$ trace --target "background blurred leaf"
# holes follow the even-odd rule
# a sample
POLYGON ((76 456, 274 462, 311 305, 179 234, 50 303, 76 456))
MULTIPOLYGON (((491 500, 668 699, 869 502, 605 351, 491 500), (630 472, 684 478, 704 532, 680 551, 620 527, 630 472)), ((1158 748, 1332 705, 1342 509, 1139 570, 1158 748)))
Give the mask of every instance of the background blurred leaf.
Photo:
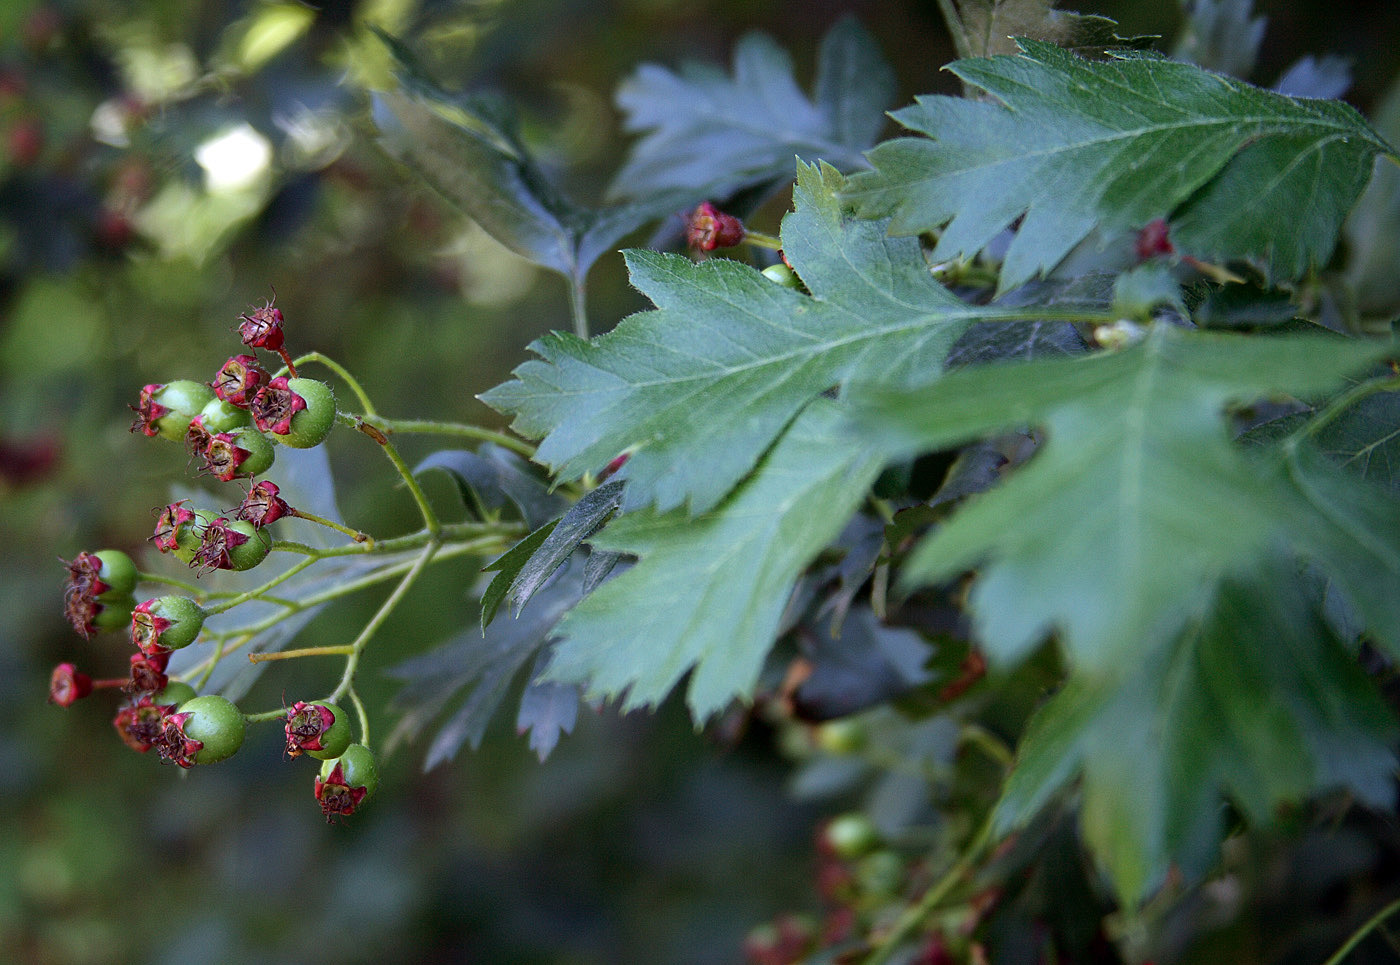
POLYGON ((1253 71, 1267 23, 1264 16, 1253 16, 1253 0, 1181 0, 1187 17, 1173 52, 1175 58, 1199 65, 1204 68, 1247 79, 1253 71))
POLYGON ((536 263, 559 272, 578 288, 596 259, 634 229, 677 206, 672 199, 595 210, 572 203, 555 188, 516 135, 510 111, 503 102, 481 95, 453 99, 419 72, 403 44, 381 34, 397 58, 399 90, 378 94, 374 113, 383 147, 505 246, 536 263))
POLYGON ((1083 773, 1082 825, 1085 839, 1112 876, 1121 902, 1131 905, 1159 885, 1171 864, 1178 866, 1193 881, 1215 864, 1223 832, 1220 796, 1227 795, 1257 827, 1273 822, 1279 806, 1328 789, 1345 788, 1367 802, 1387 807, 1393 796, 1395 721, 1365 673, 1334 639, 1301 590, 1290 589, 1290 564, 1267 565, 1268 580, 1225 581, 1215 596, 1205 622, 1168 645, 1147 651, 1120 676, 1077 675, 1035 716, 997 810, 1003 829, 1027 822, 1070 778, 1083 773))
POLYGON ((629 131, 645 133, 614 180, 612 194, 624 198, 673 193, 688 199, 727 197, 742 188, 792 176, 794 155, 809 164, 821 159, 843 171, 867 166, 861 152, 872 143, 883 124, 882 112, 894 100, 894 76, 873 38, 852 18, 843 18, 831 29, 821 46, 814 100, 808 98, 795 83, 790 56, 765 34, 747 34, 735 45, 732 77, 714 66, 692 63, 675 72, 654 64, 645 64, 620 86, 615 97, 629 131))
MULTIPOLYGON (((416 736, 451 703, 457 702, 457 710, 443 723, 429 745, 423 765, 425 771, 453 758, 464 741, 476 749, 514 680, 548 642, 559 619, 579 599, 582 564, 577 561, 536 595, 532 605, 513 618, 496 621, 483 631, 471 626, 434 650, 401 663, 386 672, 404 683, 392 705, 403 714, 391 737, 391 743, 416 736)), ((538 752, 553 745, 568 716, 566 704, 555 691, 542 691, 530 697, 531 709, 521 708, 520 719, 541 729, 532 733, 532 747, 538 752)))

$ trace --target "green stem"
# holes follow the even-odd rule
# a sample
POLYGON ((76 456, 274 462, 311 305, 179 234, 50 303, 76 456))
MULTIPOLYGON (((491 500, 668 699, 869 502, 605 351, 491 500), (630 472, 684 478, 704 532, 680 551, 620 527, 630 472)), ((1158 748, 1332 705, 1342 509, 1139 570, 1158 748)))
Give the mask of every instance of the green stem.
POLYGON ((333 702, 351 690, 359 660, 370 639, 399 603, 432 558, 438 547, 436 543, 430 543, 415 561, 411 568, 352 643, 341 682, 327 700, 333 702))
POLYGON ((343 366, 319 352, 312 352, 301 356, 295 360, 295 364, 299 365, 310 362, 319 363, 334 372, 351 390, 356 396, 366 415, 374 416, 378 413, 360 384, 343 366))
POLYGON ((348 690, 348 695, 356 711, 360 726, 360 743, 366 747, 370 747, 369 728, 369 716, 363 703, 356 689, 352 685, 348 690))
POLYGON ((1014 764, 1014 754, 1004 741, 981 725, 973 723, 963 725, 959 741, 976 748, 1008 772, 1014 764))
POLYGON ((778 237, 749 229, 745 229, 743 241, 750 246, 777 251, 782 250, 782 243, 778 237))
POLYGON ((868 957, 864 961, 863 965, 883 965, 905 941, 921 927, 953 888, 963 880, 992 838, 993 816, 989 815, 962 855, 954 862, 940 880, 933 885, 916 904, 907 909, 868 957))
POLYGON ((938 0, 938 5, 942 14, 954 45, 958 58, 962 59, 972 56, 970 49, 967 42, 966 32, 960 17, 951 0, 938 0))
POLYGON ((287 716, 287 710, 283 708, 255 714, 244 714, 245 722, 251 724, 274 720, 284 720, 287 716))
POLYGON ((372 544, 355 544, 326 548, 316 548, 300 542, 285 540, 275 540, 271 549, 321 558, 367 555, 386 555, 406 550, 419 548, 431 542, 451 543, 457 540, 493 536, 509 538, 523 534, 521 525, 508 523, 459 523, 443 525, 436 535, 425 530, 399 537, 376 541, 372 544))
POLYGON ((283 660, 298 659, 315 656, 350 656, 353 652, 353 647, 348 645, 327 646, 313 647, 263 653, 252 653, 248 655, 249 663, 258 663, 283 660))
POLYGON ((344 525, 312 513, 292 508, 289 515, 328 527, 338 531, 348 536, 355 542, 373 547, 374 541, 372 537, 360 531, 354 530, 344 525))
POLYGON ((455 436, 491 442, 514 451, 528 459, 534 457, 535 447, 504 433, 469 424, 424 420, 391 419, 375 416, 365 416, 362 422, 386 434, 401 433, 411 433, 455 436))
POLYGON ((568 279, 570 291, 570 309, 575 333, 579 338, 586 339, 590 338, 589 325, 587 315, 585 282, 583 277, 568 279))
POLYGON ((1323 965, 1340 965, 1355 947, 1372 931, 1379 927, 1389 917, 1400 911, 1400 899, 1396 899, 1384 907, 1369 919, 1352 934, 1347 940, 1323 965))
MULTIPOLYGON (((321 593, 284 604, 287 612, 282 612, 258 622, 209 636, 222 645, 223 641, 243 636, 243 641, 228 650, 236 650, 257 634, 274 626, 292 614, 342 597, 395 577, 416 565, 416 559, 396 563, 355 580, 337 585, 321 593)), ((504 550, 505 546, 500 537, 491 536, 473 541, 443 547, 435 555, 434 559, 439 561, 457 556, 488 551, 504 550)))
POLYGON ((218 604, 205 608, 206 616, 225 612, 235 606, 256 598, 260 598, 263 594, 317 562, 317 558, 309 557, 287 568, 284 572, 258 587, 251 589, 218 604))

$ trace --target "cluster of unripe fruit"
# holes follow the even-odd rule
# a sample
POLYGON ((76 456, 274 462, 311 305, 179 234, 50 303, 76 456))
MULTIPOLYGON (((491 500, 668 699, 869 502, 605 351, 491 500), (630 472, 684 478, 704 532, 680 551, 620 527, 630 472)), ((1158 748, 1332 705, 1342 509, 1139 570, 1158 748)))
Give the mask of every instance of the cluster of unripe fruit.
MULTIPOLYGON (((171 654, 197 641, 208 612, 193 599, 175 593, 136 602, 135 592, 140 575, 132 559, 118 549, 81 553, 66 563, 65 616, 82 637, 126 627, 134 648, 128 677, 96 681, 67 662, 54 668, 49 700, 66 707, 97 689, 119 689, 127 694, 112 722, 123 742, 142 753, 155 749, 161 760, 185 768, 225 760, 241 748, 249 719, 226 697, 216 694, 198 695, 189 683, 171 680, 166 672, 171 654)), ((292 377, 271 377, 252 354, 231 357, 209 384, 185 380, 146 386, 141 393, 132 430, 185 443, 192 454, 204 460, 203 471, 222 481, 259 475, 273 466, 274 442, 297 448, 310 448, 323 442, 336 418, 335 402, 328 385, 299 377, 283 346, 282 312, 269 304, 243 318, 240 330, 245 345, 279 353, 292 377)), ((273 544, 264 527, 285 515, 300 515, 281 498, 276 484, 265 480, 252 484, 237 508, 225 514, 190 508, 181 500, 162 509, 151 539, 156 548, 203 572, 218 569, 247 570, 263 562, 273 544)), ((378 784, 376 761, 368 747, 352 742, 350 722, 342 709, 331 702, 298 702, 285 711, 286 755, 306 755, 323 762, 313 790, 326 818, 352 814, 372 796, 378 784)))

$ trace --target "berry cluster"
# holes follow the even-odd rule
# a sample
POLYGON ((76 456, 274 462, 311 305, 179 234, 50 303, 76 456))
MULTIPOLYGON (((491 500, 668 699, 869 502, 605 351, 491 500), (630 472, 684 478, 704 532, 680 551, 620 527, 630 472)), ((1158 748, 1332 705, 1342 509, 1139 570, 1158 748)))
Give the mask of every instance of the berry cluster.
MULTIPOLYGON (((304 754, 324 762, 314 784, 315 797, 327 819, 352 814, 372 796, 379 782, 374 755, 364 743, 352 743, 351 724, 345 711, 331 701, 297 702, 289 709, 248 716, 223 695, 198 693, 190 682, 170 679, 170 654, 198 642, 208 616, 227 610, 249 594, 203 605, 193 595, 161 594, 138 603, 135 591, 142 582, 186 584, 139 572, 131 557, 117 549, 80 553, 66 564, 65 616, 84 640, 102 631, 126 628, 132 646, 127 677, 96 681, 69 662, 58 665, 51 676, 50 701, 66 707, 100 689, 116 689, 126 694, 112 721, 124 743, 142 754, 154 749, 161 761, 185 768, 222 761, 239 751, 249 722, 283 720, 288 758, 304 754)), ((289 374, 270 374, 252 353, 230 357, 208 384, 184 379, 142 388, 131 431, 184 443, 207 475, 221 481, 250 480, 239 506, 224 512, 189 507, 184 499, 160 510, 151 543, 202 575, 217 570, 248 570, 261 564, 276 545, 266 527, 289 515, 344 528, 290 507, 270 480, 251 481, 273 467, 277 444, 301 449, 319 445, 329 434, 337 415, 333 394, 327 384, 298 376, 284 345, 282 312, 270 303, 241 317, 240 331, 245 347, 278 353, 289 374)), ((211 670, 220 654, 206 662, 211 670)))

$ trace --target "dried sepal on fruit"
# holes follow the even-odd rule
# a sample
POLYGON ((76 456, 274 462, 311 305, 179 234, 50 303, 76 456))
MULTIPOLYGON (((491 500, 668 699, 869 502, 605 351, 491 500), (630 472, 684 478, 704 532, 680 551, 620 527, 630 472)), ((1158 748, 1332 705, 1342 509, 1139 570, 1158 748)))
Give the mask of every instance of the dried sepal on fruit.
POLYGON ((134 600, 130 587, 134 587, 136 580, 134 564, 118 551, 102 551, 97 554, 82 552, 71 561, 62 561, 68 570, 64 593, 64 615, 76 632, 86 640, 100 631, 121 627, 129 620, 134 600))
POLYGON ((264 480, 253 485, 234 513, 235 518, 249 522, 256 528, 261 528, 285 516, 292 514, 292 509, 279 495, 279 487, 274 483, 264 480))
POLYGON ((339 706, 322 701, 309 702, 297 701, 288 711, 285 723, 286 755, 295 758, 303 753, 320 760, 327 760, 341 756, 351 744, 351 728, 346 714, 339 706))
POLYGON ((276 295, 274 290, 273 298, 250 314, 240 315, 239 333, 244 344, 250 347, 276 352, 280 351, 284 346, 283 313, 275 307, 276 295))
POLYGON ((131 407, 137 414, 130 430, 152 437, 159 436, 176 441, 183 439, 191 422, 214 397, 212 390, 204 384, 188 380, 178 380, 163 384, 149 384, 143 387, 137 405, 131 407))
POLYGON ((241 354, 229 358, 209 384, 217 398, 231 405, 246 409, 250 406, 258 390, 270 380, 270 374, 260 366, 255 356, 247 354, 241 354))
POLYGON ((165 715, 160 736, 154 744, 163 762, 176 764, 184 768, 221 761, 233 755, 240 748, 246 733, 246 719, 232 702, 219 695, 206 695, 184 701, 175 712, 165 715))
POLYGON ((189 564, 201 545, 204 528, 214 518, 212 514, 205 511, 192 510, 185 506, 186 499, 168 505, 160 512, 151 540, 162 553, 173 553, 177 559, 189 564))
POLYGON ((364 744, 351 744, 340 757, 324 761, 314 787, 315 797, 328 821, 338 816, 350 816, 372 798, 379 782, 376 762, 373 753, 364 744))
POLYGON ((134 609, 131 619, 131 638, 134 645, 144 654, 153 655, 164 653, 187 646, 196 639, 203 625, 205 613, 191 598, 176 595, 170 595, 144 601, 134 609))
POLYGON ((165 717, 176 709, 175 702, 157 702, 158 695, 145 694, 121 705, 113 719, 113 725, 121 738, 129 747, 142 753, 149 751, 161 737, 164 729, 165 717))
POLYGON ((256 476, 270 468, 275 458, 274 446, 261 433, 250 426, 229 432, 219 432, 210 436, 202 452, 204 463, 203 471, 226 483, 242 476, 256 476))
POLYGON ((203 572, 219 569, 242 571, 254 567, 264 560, 271 547, 271 538, 247 521, 217 517, 209 522, 203 529, 200 546, 189 564, 203 572))
POLYGON ((293 448, 310 448, 320 444, 332 428, 336 413, 334 397, 329 385, 313 379, 277 377, 261 388, 254 399, 251 409, 255 425, 278 442, 293 448))
POLYGON ((139 651, 129 657, 129 676, 126 688, 131 693, 153 693, 165 689, 170 681, 166 673, 169 660, 169 650, 149 653, 139 651))

